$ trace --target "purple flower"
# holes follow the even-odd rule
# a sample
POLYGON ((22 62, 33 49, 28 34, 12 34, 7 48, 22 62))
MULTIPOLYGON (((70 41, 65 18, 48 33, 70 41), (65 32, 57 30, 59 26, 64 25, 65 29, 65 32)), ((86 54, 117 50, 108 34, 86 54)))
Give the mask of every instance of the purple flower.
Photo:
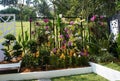
POLYGON ((66 40, 63 40, 62 43, 63 46, 66 42, 66 40))
POLYGON ((83 56, 84 55, 84 51, 81 51, 80 54, 81 55, 83 56))
POLYGON ((45 19, 43 20, 45 23, 49 22, 49 19, 45 19))
POLYGON ((89 53, 88 52, 86 49, 83 49, 80 53, 81 56, 88 56, 89 53))
POLYGON ((94 16, 89 20, 94 21, 95 21, 96 17, 96 15, 92 15, 94 16))
POLYGON ((32 22, 32 19, 30 17, 29 22, 32 22))
POLYGON ((68 43, 68 47, 72 46, 72 42, 70 40, 68 43))
POLYGON ((73 25, 74 23, 74 21, 70 21, 70 23, 68 24, 73 25))
POLYGON ((57 51, 57 49, 55 47, 53 50, 53 53, 56 53, 57 51))
POLYGON ((67 33, 66 36, 68 39, 70 37, 67 33))
POLYGON ((64 31, 67 32, 68 30, 68 28, 64 28, 64 31))

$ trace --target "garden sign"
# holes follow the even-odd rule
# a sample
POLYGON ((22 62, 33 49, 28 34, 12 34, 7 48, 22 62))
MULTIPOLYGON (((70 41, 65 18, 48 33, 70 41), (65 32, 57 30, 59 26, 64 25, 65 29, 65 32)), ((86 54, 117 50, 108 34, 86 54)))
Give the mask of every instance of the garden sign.
POLYGON ((116 15, 115 15, 109 18, 109 22, 108 20, 109 26, 110 34, 114 34, 113 35, 112 41, 115 41, 120 31, 120 15, 118 14, 116 15))
POLYGON ((1 49, 3 48, 2 44, 4 40, 4 36, 10 33, 14 35, 15 35, 15 14, 0 14, 0 61, 3 61, 5 56, 2 50, 1 49))

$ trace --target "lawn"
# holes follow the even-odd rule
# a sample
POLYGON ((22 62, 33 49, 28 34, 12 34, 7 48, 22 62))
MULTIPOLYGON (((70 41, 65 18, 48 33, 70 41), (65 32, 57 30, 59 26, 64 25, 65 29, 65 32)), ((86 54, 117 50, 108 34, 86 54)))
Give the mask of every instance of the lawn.
MULTIPOLYGON (((96 74, 92 73, 91 74, 87 74, 77 75, 62 77, 52 78, 51 81, 109 81, 104 78, 96 74)), ((19 80, 22 81, 38 81, 36 80, 19 80)))
POLYGON ((52 81, 109 81, 104 78, 96 74, 83 74, 81 75, 69 76, 65 77, 53 78, 52 81))
MULTIPOLYGON (((22 32, 21 27, 21 22, 20 21, 16 21, 16 39, 18 36, 19 35, 23 34, 20 32, 22 32)), ((29 32, 30 23, 26 21, 24 21, 23 24, 23 29, 24 33, 26 31, 28 31, 28 35, 29 33, 29 32)))
POLYGON ((107 63, 101 63, 101 65, 105 66, 112 69, 120 71, 120 62, 115 62, 117 63, 111 62, 107 63))

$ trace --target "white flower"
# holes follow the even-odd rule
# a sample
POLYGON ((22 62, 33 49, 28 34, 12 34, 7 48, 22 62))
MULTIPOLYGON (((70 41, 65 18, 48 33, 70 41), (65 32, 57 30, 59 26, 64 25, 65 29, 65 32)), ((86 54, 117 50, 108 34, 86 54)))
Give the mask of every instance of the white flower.
POLYGON ((76 53, 75 53, 72 55, 76 57, 76 53))
POLYGON ((80 34, 76 33, 75 36, 78 36, 80 34))
POLYGON ((47 31, 46 30, 45 34, 49 34, 51 32, 47 31))
POLYGON ((107 51, 107 49, 105 48, 101 48, 101 51, 107 51))
POLYGON ((53 38, 56 36, 52 35, 52 39, 53 38))
POLYGON ((79 36, 78 39, 79 40, 81 40, 83 38, 79 36))
POLYGON ((78 57, 81 57, 81 55, 78 55, 78 57))

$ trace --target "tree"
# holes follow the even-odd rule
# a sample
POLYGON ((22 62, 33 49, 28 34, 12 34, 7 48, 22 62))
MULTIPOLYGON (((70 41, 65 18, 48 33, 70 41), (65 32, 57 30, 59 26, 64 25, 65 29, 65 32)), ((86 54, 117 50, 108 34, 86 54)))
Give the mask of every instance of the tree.
POLYGON ((29 6, 32 2, 31 0, 26 0, 26 4, 29 6))
POLYGON ((33 3, 34 6, 36 10, 38 15, 41 16, 51 16, 50 9, 49 5, 47 4, 46 0, 34 0, 33 3))
POLYGON ((20 19, 19 15, 20 11, 18 9, 11 7, 8 8, 0 11, 0 14, 15 14, 16 16, 16 20, 19 20, 20 19))
POLYGON ((117 0, 54 0, 54 1, 52 0, 52 2, 56 7, 58 15, 59 14, 63 14, 65 16, 78 16, 82 15, 82 16, 86 17, 91 14, 104 14, 108 16, 109 16, 115 13, 115 1, 117 0))
POLYGON ((18 2, 18 0, 1 0, 0 3, 1 4, 5 6, 12 5, 16 5, 18 2))
POLYGON ((24 15, 24 17, 22 19, 26 21, 27 21, 31 18, 29 17, 36 17, 36 13, 34 7, 31 7, 26 5, 24 6, 23 7, 22 15, 24 15))

